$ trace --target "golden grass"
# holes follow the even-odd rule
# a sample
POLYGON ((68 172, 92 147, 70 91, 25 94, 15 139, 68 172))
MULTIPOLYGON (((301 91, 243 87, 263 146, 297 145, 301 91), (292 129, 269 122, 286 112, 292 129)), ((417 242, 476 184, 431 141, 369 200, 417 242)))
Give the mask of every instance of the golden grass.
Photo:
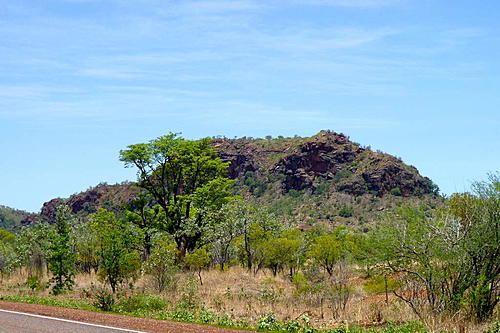
MULTIPOLYGON (((275 277, 267 271, 260 271, 255 275, 242 267, 232 267, 226 271, 213 270, 202 272, 203 285, 198 285, 197 296, 201 304, 217 313, 230 315, 234 319, 244 319, 248 321, 256 321, 260 317, 272 312, 281 320, 296 319, 306 313, 315 327, 325 328, 337 326, 343 323, 374 327, 380 326, 389 321, 396 322, 405 322, 419 319, 405 303, 390 295, 387 305, 384 295, 368 295, 362 285, 363 279, 358 276, 353 276, 353 293, 345 309, 334 316, 332 306, 325 301, 323 305, 309 297, 295 294, 295 288, 286 275, 279 275, 275 277)), ((435 332, 445 329, 460 332, 482 332, 487 325, 477 325, 467 321, 459 314, 449 318, 445 318, 428 315, 423 318, 426 327, 435 332)), ((33 295, 41 297, 50 296, 50 288, 32 291, 25 283, 28 273, 25 269, 20 269, 8 277, 4 277, 0 290, 0 296, 33 295)), ((95 274, 78 274, 75 279, 76 284, 74 290, 58 297, 80 301, 92 302, 91 289, 102 285, 95 274)), ((147 276, 143 276, 136 281, 132 289, 125 285, 121 290, 122 295, 141 292, 156 293, 152 287, 147 276)), ((173 305, 179 301, 182 292, 180 288, 171 287, 161 295, 173 305)), ((198 278, 190 272, 176 274, 177 286, 181 286, 187 279, 198 278)), ((41 283, 47 283, 49 277, 45 274, 41 279, 41 283)))

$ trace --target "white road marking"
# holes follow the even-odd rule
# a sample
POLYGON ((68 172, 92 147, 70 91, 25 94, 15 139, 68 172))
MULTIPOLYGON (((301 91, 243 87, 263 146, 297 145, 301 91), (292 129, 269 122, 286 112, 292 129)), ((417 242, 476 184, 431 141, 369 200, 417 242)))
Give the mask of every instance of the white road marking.
POLYGON ((7 310, 0 309, 0 312, 3 312, 15 314, 29 316, 39 318, 65 322, 83 325, 91 326, 101 328, 111 329, 121 331, 135 333, 147 333, 147 332, 114 327, 102 325, 83 322, 70 320, 66 319, 52 317, 34 314, 7 310))

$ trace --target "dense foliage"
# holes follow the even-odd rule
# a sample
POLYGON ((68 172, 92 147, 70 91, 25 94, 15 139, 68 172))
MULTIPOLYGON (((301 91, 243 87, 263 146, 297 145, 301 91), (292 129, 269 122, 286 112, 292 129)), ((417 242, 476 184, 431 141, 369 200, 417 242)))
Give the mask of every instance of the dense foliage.
POLYGON ((219 158, 209 139, 204 139, 197 141, 186 140, 174 134, 169 134, 150 141, 151 142, 132 145, 120 152, 120 159, 128 166, 135 166, 138 171, 138 185, 144 189, 163 210, 165 217, 159 227, 163 230, 173 235, 182 255, 196 247, 209 220, 207 216, 210 211, 220 209, 229 197, 232 182, 225 177, 228 165, 219 158))

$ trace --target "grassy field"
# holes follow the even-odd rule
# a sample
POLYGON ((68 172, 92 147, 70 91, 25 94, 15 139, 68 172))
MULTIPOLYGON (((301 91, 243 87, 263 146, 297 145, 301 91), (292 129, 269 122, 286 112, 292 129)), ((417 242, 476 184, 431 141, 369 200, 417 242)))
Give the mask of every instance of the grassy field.
POLYGON ((59 296, 52 296, 46 287, 48 279, 46 275, 40 279, 31 279, 27 281, 27 273, 20 270, 8 277, 3 278, 0 291, 2 299, 7 300, 100 311, 109 305, 108 311, 142 317, 269 331, 296 332, 313 332, 319 330, 330 332, 360 332, 371 331, 394 332, 486 332, 494 323, 476 325, 457 316, 450 318, 427 315, 420 319, 411 310, 408 306, 392 295, 388 295, 387 303, 385 293, 373 292, 374 287, 359 273, 353 272, 350 277, 351 292, 345 308, 314 296, 310 293, 299 293, 296 286, 284 275, 274 276, 266 271, 253 274, 242 268, 234 267, 224 272, 213 270, 202 272, 203 286, 197 277, 189 273, 180 273, 174 276, 166 291, 160 294, 155 292, 147 276, 142 277, 133 285, 123 285, 113 298, 114 302, 109 299, 110 293, 97 280, 94 274, 81 274, 76 277, 76 285, 73 291, 59 296))

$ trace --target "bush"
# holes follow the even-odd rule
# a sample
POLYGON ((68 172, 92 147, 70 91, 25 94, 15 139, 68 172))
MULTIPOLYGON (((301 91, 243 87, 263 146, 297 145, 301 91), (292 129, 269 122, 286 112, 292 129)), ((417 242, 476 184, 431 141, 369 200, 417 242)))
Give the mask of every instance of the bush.
POLYGON ((113 295, 106 290, 104 289, 99 289, 94 295, 95 301, 94 299, 93 305, 97 308, 103 311, 111 311, 115 302, 113 295))
POLYGON ((258 320, 258 329, 262 329, 272 331, 277 331, 281 329, 281 326, 274 313, 270 311, 266 316, 262 317, 258 320))
POLYGON ((42 284, 39 277, 35 275, 33 275, 28 277, 25 283, 34 293, 35 290, 39 290, 43 289, 42 286, 42 284))
POLYGON ((392 188, 390 191, 390 194, 394 196, 402 196, 402 193, 399 187, 394 187, 396 188, 392 188))
POLYGON ((485 333, 500 333, 500 321, 496 321, 493 325, 486 330, 485 333))
POLYGON ((141 294, 134 295, 123 299, 116 303, 115 308, 118 312, 122 312, 129 313, 137 311, 156 311, 163 310, 167 305, 166 300, 159 296, 141 293, 141 294))
POLYGON ((163 237, 155 241, 155 245, 145 266, 146 271, 150 276, 151 281, 156 290, 161 293, 168 287, 173 285, 173 276, 177 271, 177 266, 175 265, 175 261, 178 254, 178 251, 175 243, 163 237))
POLYGON ((339 212, 339 216, 340 216, 345 218, 352 217, 354 213, 354 211, 353 207, 349 206, 345 206, 341 208, 339 212))
POLYGON ((209 266, 211 259, 208 253, 205 249, 197 249, 185 255, 184 260, 186 265, 189 269, 197 271, 201 286, 203 283, 201 275, 201 271, 209 266))
POLYGON ((196 310, 199 306, 199 300, 197 295, 198 293, 198 285, 195 278, 189 278, 182 284, 180 290, 181 294, 177 307, 184 310, 196 310))

